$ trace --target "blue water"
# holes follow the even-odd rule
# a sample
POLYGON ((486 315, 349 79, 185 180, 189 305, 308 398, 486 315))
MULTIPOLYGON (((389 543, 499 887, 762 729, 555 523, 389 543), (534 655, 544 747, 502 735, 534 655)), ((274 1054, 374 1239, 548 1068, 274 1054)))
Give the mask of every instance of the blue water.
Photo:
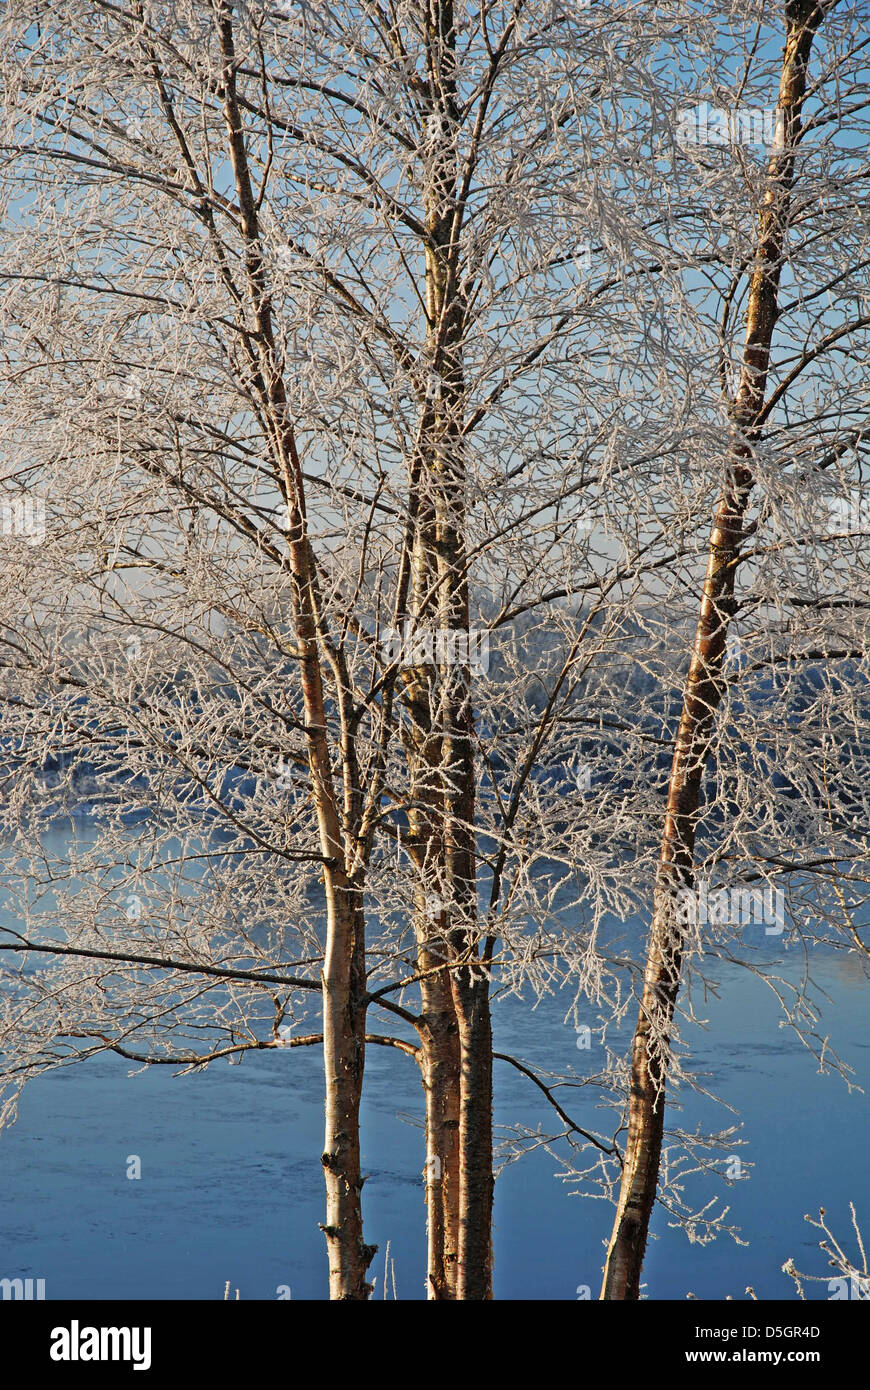
MULTIPOLYGON (((220 1061, 196 1076, 174 1077, 166 1066, 128 1076, 130 1064, 108 1055, 40 1077, 24 1090, 18 1123, 0 1135, 0 1275, 45 1278, 47 1298, 221 1299, 227 1279, 244 1299, 274 1299, 288 1285, 295 1300, 327 1296, 321 1167, 322 1081, 320 1051, 307 1049, 256 1054, 237 1066, 220 1061), (141 1158, 141 1179, 125 1176, 130 1155, 141 1158)), ((796 1296, 780 1265, 791 1255, 801 1271, 829 1275, 804 1214, 826 1207, 836 1232, 849 1243, 849 1199, 870 1233, 870 1197, 865 1186, 870 1117, 867 1095, 849 1092, 838 1076, 819 1074, 815 1059, 779 1021, 778 1005, 767 986, 737 965, 711 962, 720 995, 696 1002, 707 1027, 686 1027, 692 1067, 706 1086, 741 1112, 736 1116, 691 1091, 673 1098, 668 1121, 688 1131, 741 1125, 742 1148, 729 1144, 716 1159, 721 1173, 730 1155, 739 1155, 745 1177, 731 1184, 712 1174, 689 1180, 688 1195, 725 1201, 745 1246, 723 1235, 709 1245, 693 1244, 658 1211, 647 1256, 645 1293, 651 1298, 742 1298, 749 1283, 761 1300, 796 1296)), ((495 1289, 497 1298, 573 1299, 584 1285, 597 1297, 612 1211, 607 1202, 579 1197, 559 1176, 557 1161, 541 1149, 504 1169, 496 1184, 495 1289)), ((422 1096, 415 1063, 395 1050, 369 1047, 363 1120, 366 1236, 381 1247, 373 1263, 378 1299, 383 1295, 384 1253, 389 1240, 399 1299, 423 1298, 425 1265, 422 1096)), ((855 1071, 854 1081, 870 1090, 867 971, 859 956, 818 948, 811 960, 813 978, 828 996, 821 1027, 855 1071)), ((595 1052, 578 1054, 567 994, 531 1009, 512 999, 495 1006, 496 1047, 553 1072, 600 1065, 595 1052)), ((496 1062, 496 1124, 542 1125, 550 1133, 559 1122, 529 1082, 504 1063, 496 1062)), ((592 1087, 558 1094, 578 1123, 598 1132, 612 1132, 611 1112, 599 1108, 592 1087)), ((795 979, 805 958, 792 951, 783 969, 795 979)), ((809 1285, 808 1297, 825 1298, 826 1284, 809 1285)))

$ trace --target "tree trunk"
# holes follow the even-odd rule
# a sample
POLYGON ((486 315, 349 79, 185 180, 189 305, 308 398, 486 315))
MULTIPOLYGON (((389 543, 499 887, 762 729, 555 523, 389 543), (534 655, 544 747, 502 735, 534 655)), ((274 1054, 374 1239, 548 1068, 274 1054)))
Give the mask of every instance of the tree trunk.
POLYGON ((328 892, 327 948, 323 974, 323 1026, 326 1091, 324 1150, 322 1156, 326 1190, 326 1222, 322 1228, 327 1239, 331 1300, 365 1300, 372 1291, 365 1274, 377 1248, 363 1242, 361 1195, 363 1183, 360 1161, 359 1116, 364 1066, 365 1038, 365 977, 363 943, 363 916, 359 893, 345 885, 333 886, 328 892))
MULTIPOLYGON (((428 1289, 433 1300, 491 1298, 492 1134, 492 1059, 488 971, 476 960, 475 775, 468 649, 458 657, 441 651, 413 667, 405 681, 411 728, 406 742, 413 747, 410 848, 421 876, 422 911, 416 911, 419 970, 432 972, 444 960, 444 973, 429 974, 422 984, 421 1061, 426 1100, 429 1243, 428 1289)), ((431 0, 424 25, 427 90, 421 140, 431 153, 430 177, 424 192, 427 236, 425 258, 426 351, 429 382, 422 425, 414 559, 413 626, 444 639, 469 642, 469 589, 465 546, 464 383, 462 359, 466 317, 459 284, 459 235, 462 218, 457 206, 456 38, 451 0, 431 0)))
MULTIPOLYGON (((421 1063, 426 1104, 426 1196, 428 1211, 427 1289, 429 1298, 435 1301, 454 1301, 458 1295, 459 1213, 460 1193, 459 1146, 460 1110, 460 1041, 450 982, 445 972, 424 981, 422 987, 423 1019, 421 1063)), ((421 966, 428 953, 421 951, 421 966)))
POLYGON ((479 964, 461 968, 454 974, 453 983, 462 1053, 459 1148, 460 1152, 459 1256, 457 1297, 462 1300, 482 1301, 492 1299, 492 1218, 494 1187, 492 1164, 492 1044, 488 971, 479 964))
POLYGON ((359 1116, 364 1069, 366 1020, 365 925, 361 887, 347 878, 338 804, 329 754, 323 686, 316 635, 311 549, 305 535, 304 513, 294 499, 301 496, 301 469, 292 437, 286 442, 293 489, 289 505, 294 618, 301 659, 301 674, 307 729, 308 757, 324 867, 327 913, 326 946, 322 976, 325 1095, 325 1134, 322 1158, 326 1191, 326 1221, 322 1228, 327 1240, 331 1300, 366 1300, 372 1290, 365 1274, 377 1248, 363 1242, 359 1116))
POLYGON ((242 115, 236 87, 237 63, 230 6, 221 4, 218 21, 222 60, 221 92, 246 250, 245 271, 251 321, 256 332, 249 338, 254 384, 262 403, 278 485, 287 508, 287 540, 292 581, 292 609, 298 647, 312 793, 324 863, 327 928, 322 986, 325 1087, 325 1137, 322 1158, 326 1190, 326 1223, 322 1226, 327 1240, 331 1300, 365 1300, 372 1291, 365 1272, 377 1248, 363 1243, 362 1224, 359 1110, 364 1069, 366 1001, 364 921, 361 887, 348 880, 337 792, 331 766, 317 621, 316 568, 308 536, 304 480, 274 332, 273 317, 242 115))
POLYGON ((639 1300, 641 1271, 657 1188, 664 1124, 665 1095, 671 1032, 681 973, 684 927, 677 909, 677 891, 692 886, 695 834, 702 779, 723 687, 723 661, 748 501, 753 484, 752 449, 764 403, 781 267, 786 244, 794 171, 794 161, 810 51, 825 10, 814 0, 788 0, 786 7, 786 41, 779 92, 777 133, 768 166, 765 194, 759 213, 759 235, 748 299, 745 342, 740 383, 731 411, 732 441, 727 458, 723 494, 716 511, 708 549, 706 575, 671 770, 665 824, 654 892, 653 914, 643 991, 633 1043, 625 1164, 601 1293, 602 1300, 639 1300))
MULTIPOLYGON (((443 746, 446 868, 450 887, 450 939, 454 958, 464 962, 450 975, 459 1034, 461 1062, 459 1121, 459 1232, 457 1297, 462 1300, 487 1300, 492 1298, 492 1217, 494 1186, 492 1166, 492 1041, 489 989, 489 964, 481 960, 477 938, 478 914, 474 826, 476 796, 470 663, 463 663, 447 677, 446 735, 443 746)), ((447 492, 452 504, 439 531, 439 562, 444 568, 444 580, 453 579, 448 608, 449 626, 467 634, 470 630, 469 599, 461 537, 453 519, 464 506, 464 473, 447 492)), ((446 458, 458 457, 458 440, 446 458)))

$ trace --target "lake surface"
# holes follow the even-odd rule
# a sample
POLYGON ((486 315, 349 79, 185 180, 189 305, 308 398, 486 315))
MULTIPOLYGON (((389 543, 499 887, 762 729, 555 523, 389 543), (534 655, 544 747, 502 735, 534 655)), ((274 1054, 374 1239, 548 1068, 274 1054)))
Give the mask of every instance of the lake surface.
MULTIPOLYGON (((109 1055, 41 1077, 24 1089, 18 1123, 0 1135, 0 1276, 45 1278, 47 1299, 221 1299, 227 1279, 243 1299, 275 1299, 284 1285, 295 1299, 325 1299, 328 1290, 323 1233, 321 1056, 318 1048, 256 1054, 235 1067, 220 1061, 196 1076, 174 1077, 166 1066, 130 1076, 128 1063, 109 1055), (126 1178, 129 1155, 141 1157, 142 1179, 126 1178)), ((690 1181, 687 1192, 724 1200, 746 1246, 723 1235, 707 1246, 693 1244, 658 1211, 647 1256, 645 1293, 652 1298, 742 1299, 749 1283, 760 1299, 796 1297, 780 1265, 792 1255, 799 1270, 826 1276, 831 1272, 803 1215, 824 1206, 835 1231, 851 1250, 850 1198, 870 1235, 866 1156, 870 1146, 870 1103, 834 1075, 819 1075, 816 1061, 789 1030, 778 1028, 779 1009, 769 987, 744 968, 713 961, 719 996, 696 1004, 708 1026, 685 1028, 691 1067, 739 1116, 689 1091, 673 1099, 668 1121, 685 1130, 741 1127, 745 1147, 726 1147, 716 1164, 723 1173, 729 1155, 739 1155, 745 1177, 730 1184, 708 1175, 690 1181)), ((552 1157, 541 1149, 504 1169, 495 1188, 495 1294, 500 1299, 572 1300, 585 1285, 596 1298, 613 1208, 573 1194, 552 1157)), ((380 1247, 373 1264, 376 1299, 383 1296, 385 1249, 389 1241, 399 1299, 424 1298, 425 1261, 422 1094, 414 1061, 394 1050, 369 1047, 363 1120, 366 1235, 380 1247)), ((853 1081, 870 1091, 867 970, 859 956, 818 948, 810 960, 816 985, 829 995, 821 1027, 856 1073, 853 1081)), ((551 1072, 598 1065, 595 1052, 578 1054, 567 994, 530 1009, 510 998, 495 1005, 496 1047, 551 1072)), ((529 1082, 505 1063, 495 1062, 496 1125, 521 1124, 553 1131, 556 1117, 529 1082)), ((589 1089, 559 1094, 578 1123, 598 1132, 611 1129, 609 1112, 597 1109, 589 1089)), ((783 972, 797 978, 805 957, 796 951, 785 956, 783 972)), ((815 1283, 806 1296, 825 1299, 828 1286, 815 1283)))

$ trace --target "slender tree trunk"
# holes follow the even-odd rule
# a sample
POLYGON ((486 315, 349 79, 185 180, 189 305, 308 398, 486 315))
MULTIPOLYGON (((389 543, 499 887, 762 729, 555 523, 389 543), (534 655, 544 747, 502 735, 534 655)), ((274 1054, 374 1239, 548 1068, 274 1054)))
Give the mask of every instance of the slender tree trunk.
POLYGON ((815 0, 786 0, 786 42, 779 91, 777 136, 769 161, 765 194, 759 215, 759 237, 749 292, 742 373, 732 412, 732 442, 726 462, 724 486, 711 533, 704 586, 671 771, 664 832, 654 892, 653 915, 642 998, 633 1043, 625 1164, 600 1298, 607 1300, 637 1300, 640 1296, 640 1278, 660 1168, 671 1029, 680 982, 685 927, 676 906, 678 889, 693 886, 694 842, 702 779, 709 752, 715 717, 723 692, 723 661, 748 502, 753 484, 752 450, 764 401, 782 261, 786 244, 794 171, 794 156, 806 86, 807 67, 813 40, 825 12, 815 0))
POLYGON ((322 1156, 326 1190, 326 1221, 323 1226, 329 1255, 330 1298, 334 1300, 364 1300, 372 1291, 365 1274, 377 1247, 364 1243, 361 1200, 363 1181, 360 1162, 359 1116, 364 1067, 365 1039, 365 981, 362 908, 357 891, 344 884, 332 884, 328 890, 327 947, 323 975, 323 1025, 326 1090, 324 1150, 322 1156))
MULTIPOLYGON (((424 1022, 421 1063, 426 1104, 426 1179, 428 1219, 427 1291, 430 1298, 437 1301, 455 1300, 457 1296, 458 1277, 460 1178, 459 1173, 460 1083, 460 1041, 450 982, 445 972, 425 981, 422 988, 424 1022)), ((421 954, 421 965, 427 954, 424 950, 421 954)))
MULTIPOLYGON (((459 1107, 459 1228, 457 1297, 462 1300, 487 1300, 492 1298, 492 1218, 494 1187, 492 1164, 492 1041, 488 965, 481 959, 477 938, 478 913, 474 827, 476 794, 473 742, 474 727, 470 661, 460 664, 446 676, 446 735, 443 746, 446 869, 450 888, 450 938, 454 957, 463 962, 450 976, 459 1035, 461 1064, 459 1107)), ((464 473, 459 462, 461 445, 457 437, 446 452, 447 496, 450 504, 439 532, 439 560, 445 585, 452 579, 446 616, 450 629, 468 635, 470 631, 469 597, 462 538, 464 511, 464 473)))
POLYGON ((438 349, 441 384, 441 426, 431 474, 436 496, 436 562, 439 626, 456 647, 455 657, 442 667, 438 689, 444 876, 447 892, 445 935, 453 963, 450 982, 459 1042, 459 1194, 456 1298, 463 1300, 484 1300, 492 1297, 492 1044, 489 995, 489 970, 480 959, 477 938, 478 903, 476 886, 474 721, 472 687, 469 588, 465 542, 466 483, 462 431, 464 391, 461 350, 465 321, 450 242, 451 220, 434 226, 429 291, 439 335, 438 349))
POLYGON ((322 1226, 327 1241, 331 1300, 365 1300, 372 1290, 365 1273, 377 1249, 363 1240, 359 1116, 365 1060, 366 998, 364 915, 361 888, 347 879, 338 803, 329 754, 323 684, 317 640, 311 551, 306 535, 304 512, 295 499, 302 497, 301 468, 292 436, 285 441, 293 491, 288 504, 295 626, 300 652, 303 695, 306 716, 309 767, 323 857, 327 910, 326 946, 322 976, 325 1095, 325 1134, 322 1158, 326 1191, 326 1221, 322 1226))
MULTIPOLYGON (((458 660, 442 652, 411 670, 405 682, 413 749, 411 848, 422 880, 422 911, 417 912, 418 961, 421 971, 437 971, 423 980, 423 1014, 420 1030, 427 1131, 427 1199, 429 1206, 429 1297, 436 1300, 491 1298, 492 1140, 492 1058, 488 972, 477 959, 476 933, 477 904, 474 833, 475 777, 469 660, 461 651, 458 660)), ((424 25, 428 96, 421 138, 432 162, 426 190, 426 347, 430 381, 423 423, 415 547, 413 609, 415 625, 444 639, 469 641, 469 602, 465 534, 465 475, 462 432, 464 401, 462 358, 465 318, 459 282, 458 243, 462 217, 456 203, 457 177, 456 38, 451 0, 431 0, 424 25)))
POLYGON ((492 1218, 494 1187, 492 1164, 492 1044, 488 971, 478 963, 460 968, 454 975, 454 991, 461 1043, 460 1143, 459 1262, 457 1297, 462 1300, 482 1301, 492 1299, 492 1218))
MULTIPOLYGON (((418 969, 421 975, 420 1064, 425 1099, 427 1238, 427 1296, 436 1302, 456 1299, 458 1247, 460 1044, 449 974, 449 955, 445 936, 443 839, 439 787, 440 740, 432 720, 435 674, 431 666, 419 664, 406 674, 406 705, 410 718, 405 740, 411 775, 408 849, 420 874, 414 916, 418 969)), ((419 615, 419 594, 430 571, 421 546, 415 559, 415 613, 419 615)))
MULTIPOLYGON (((323 858, 327 916, 326 944, 322 980, 325 1089, 325 1137, 322 1158, 326 1191, 326 1233, 331 1300, 365 1300, 372 1291, 365 1274, 376 1249, 363 1241, 359 1117, 365 1055, 366 992, 364 918, 361 888, 348 879, 337 790, 331 765, 317 617, 316 566, 308 536, 303 475, 276 340, 255 196, 236 81, 237 68, 231 6, 220 4, 218 27, 223 62, 221 88, 233 174, 241 213, 245 248, 245 274, 252 331, 243 334, 253 385, 260 398, 278 483, 288 512, 287 540, 292 581, 292 607, 300 666, 311 787, 323 858)), ((355 769, 344 757, 345 774, 354 777, 355 769)), ((351 800, 359 795, 357 787, 350 789, 351 800)))
MULTIPOLYGON (((450 953, 446 937, 444 835, 441 783, 442 736, 437 726, 437 674, 433 661, 415 661, 404 674, 405 704, 408 716, 404 742, 411 772, 408 850, 420 876, 414 915, 418 970, 421 974, 420 1065, 425 1098, 427 1238, 427 1296, 434 1301, 451 1301, 457 1297, 459 1181, 460 1042, 449 974, 450 953)), ((437 584, 435 510, 429 488, 435 419, 430 406, 424 426, 426 464, 421 471, 423 494, 418 500, 411 586, 411 603, 414 629, 424 634, 434 625, 431 607, 437 584)))
MULTIPOLYGON (((438 563, 441 621, 444 627, 467 642, 469 655, 442 673, 441 693, 443 710, 442 781, 446 880, 449 886, 448 936, 454 960, 463 962, 451 971, 452 994, 459 1035, 461 1068, 459 1102, 459 1226, 457 1297, 462 1300, 484 1300, 492 1297, 492 1044, 488 966, 481 960, 477 938, 478 909, 476 877, 475 819, 476 799, 469 593, 465 547, 465 475, 461 431, 462 378, 459 351, 453 351, 450 331, 446 332, 445 393, 448 402, 447 425, 436 462, 439 485, 438 563)), ((458 301, 451 311, 456 317, 456 343, 461 341, 463 311, 458 301)))

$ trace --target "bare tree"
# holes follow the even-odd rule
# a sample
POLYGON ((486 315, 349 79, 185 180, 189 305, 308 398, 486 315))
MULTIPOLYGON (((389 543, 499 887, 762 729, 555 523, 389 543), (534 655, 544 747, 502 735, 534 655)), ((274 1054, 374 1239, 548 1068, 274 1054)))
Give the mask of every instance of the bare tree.
MULTIPOLYGON (((279 1030, 300 991, 322 993, 322 1029, 288 1041, 323 1041, 326 1076, 326 1226, 333 1298, 364 1298, 371 1249, 362 1238, 358 1118, 369 1005, 415 1027, 421 1042, 377 1037, 419 1057, 428 1099, 431 1295, 486 1299, 491 1293, 491 1041, 488 998, 499 895, 528 766, 511 795, 485 930, 478 921, 475 784, 480 774, 469 682, 475 654, 470 573, 494 562, 489 514, 468 537, 469 500, 484 496, 488 441, 523 415, 551 442, 559 430, 559 405, 538 411, 526 393, 572 373, 571 347, 595 308, 574 189, 554 186, 556 160, 586 164, 575 85, 614 66, 609 52, 549 5, 454 13, 451 4, 256 12, 221 4, 163 12, 98 4, 10 8, 4 22, 9 209, 19 210, 5 274, 11 474, 17 486, 48 494, 48 538, 35 555, 26 544, 8 559, 6 697, 19 716, 11 823, 29 819, 26 771, 52 793, 85 753, 103 794, 100 846, 65 848, 63 869, 45 864, 46 880, 66 879, 63 945, 25 932, 12 937, 13 958, 56 955, 53 970, 19 974, 8 1017, 12 1082, 96 1045, 142 1060, 199 1065, 219 1055, 286 1043, 279 1030), (372 873, 372 850, 384 835, 402 849, 390 868, 412 876, 400 926, 366 955, 364 901, 388 918, 395 884, 372 873), (163 904, 115 921, 100 866, 111 860, 137 903, 143 876, 163 904), (128 832, 131 807, 147 808, 177 853, 160 852, 146 870, 128 832), (227 1040, 186 1054, 175 1045, 185 1028, 227 1030, 227 1040), (391 981, 389 961, 404 961, 408 906, 416 943, 411 973, 391 981), (389 998, 421 977, 419 1016, 389 998), (268 903, 279 930, 260 943, 241 905, 260 923, 268 903), (324 927, 308 927, 306 903, 322 882, 324 927), (274 1008, 271 1036, 253 1035, 262 993, 274 1008), (215 816, 234 847, 211 844, 215 816), (182 885, 193 874, 195 909, 182 885), (538 228, 537 199, 551 199, 538 228)), ((538 517, 545 542, 578 445, 572 442, 495 544, 538 517)), ((522 597, 524 568, 497 587, 494 627, 563 593, 562 585, 522 597)), ((499 462, 506 497, 519 497, 536 462, 499 462)), ((26 852, 30 882, 40 881, 38 829, 26 852)))
MULTIPOLYGON (((633 1044, 625 1163, 601 1298, 638 1299, 644 1250, 656 1193, 661 1157, 669 1045, 687 932, 684 898, 694 888, 696 835, 702 815, 702 785, 717 733, 716 721, 727 681, 726 654, 729 627, 741 605, 735 597, 736 578, 759 526, 749 515, 750 499, 759 477, 767 484, 761 459, 771 435, 786 433, 794 449, 794 416, 777 419, 804 370, 827 351, 840 352, 870 320, 844 303, 833 329, 809 306, 821 297, 829 298, 840 276, 825 263, 818 286, 801 283, 791 306, 805 344, 797 353, 788 351, 789 329, 782 324, 781 281, 790 256, 789 239, 795 224, 803 245, 818 247, 832 235, 845 247, 857 229, 862 247, 867 243, 863 216, 856 221, 853 187, 834 227, 820 179, 836 156, 828 144, 800 159, 801 141, 844 112, 841 76, 853 76, 855 45, 847 19, 822 57, 823 76, 815 85, 810 79, 810 60, 815 37, 833 6, 813 0, 785 0, 785 42, 775 110, 775 131, 764 180, 758 184, 758 221, 755 246, 731 284, 723 308, 723 325, 728 321, 741 279, 746 278, 745 335, 734 395, 728 398, 730 437, 708 549, 704 582, 674 749, 643 990, 633 1044), (807 102, 821 103, 829 81, 833 107, 824 105, 811 117, 804 116, 807 102), (783 354, 774 369, 773 357, 778 346, 783 354)), ((855 425, 843 395, 832 405, 838 428, 832 440, 823 413, 800 420, 799 448, 806 468, 816 470, 837 462, 863 436, 866 416, 862 410, 855 425)), ((820 649, 805 656, 826 661, 860 660, 866 653, 866 630, 859 612, 857 630, 848 632, 845 648, 826 631, 820 649)), ((867 183, 864 151, 849 172, 848 183, 867 183)), ((794 600, 822 610, 845 602, 832 596, 794 600)), ((860 110, 867 102, 849 85, 845 111, 860 110)), ((866 829, 866 821, 852 844, 857 858, 866 829)), ((844 606, 865 608, 856 593, 844 606)), ((853 266, 847 261, 837 268, 848 275, 853 266)))
MULTIPOLYGON (((40 1071, 109 1049, 139 1064, 193 1068, 263 1049, 323 1044, 326 1128, 323 1156, 331 1297, 366 1298, 372 1249, 363 1236, 359 1120, 366 1045, 390 1046, 416 1060, 425 1091, 429 1298, 489 1299, 492 1291, 492 987, 534 998, 565 987, 567 1017, 596 1019, 604 1060, 592 1075, 568 1079, 614 1097, 616 1121, 575 1116, 538 1065, 507 1056, 555 1106, 560 1151, 583 1180, 609 1195, 623 1172, 619 1139, 628 1075, 606 1038, 631 1005, 639 975, 631 923, 663 872, 658 833, 710 513, 727 467, 766 484, 758 520, 733 538, 752 583, 740 601, 746 655, 723 686, 718 627, 719 775, 702 836, 704 872, 728 866, 769 886, 785 874, 847 933, 843 866, 863 843, 854 816, 861 755, 850 748, 825 805, 826 867, 817 866, 819 785, 807 775, 823 742, 864 727, 856 710, 865 677, 855 528, 806 528, 825 508, 824 473, 862 455, 867 392, 836 367, 862 320, 839 309, 858 294, 864 230, 853 199, 861 161, 851 150, 813 176, 828 198, 821 223, 807 200, 796 266, 817 265, 812 289, 797 294, 782 364, 752 423, 729 400, 733 331, 753 254, 746 230, 765 193, 763 160, 680 144, 685 62, 717 60, 729 9, 703 22, 678 3, 647 12, 531 0, 482 6, 434 0, 263 7, 14 0, 2 17, 4 471, 9 510, 0 613, 7 801, 1 814, 16 872, 19 930, 4 930, 3 1071, 11 1117, 20 1085, 40 1071), (819 727, 789 761, 769 754, 784 709, 807 706, 799 670, 819 653, 840 682, 819 695, 819 727), (784 405, 792 380, 817 382, 816 412, 794 420, 784 405), (774 763, 790 777, 790 825, 769 796, 774 763), (751 694, 782 662, 789 680, 772 707, 751 694), (44 828, 85 805, 90 816, 58 844, 44 828), (847 270, 832 268, 833 245, 846 237, 847 270), (787 592, 797 555, 807 574, 787 592)), ((787 168, 764 215, 771 238, 788 222, 793 156, 787 168)), ((834 91, 852 59, 845 9, 824 79, 834 91)), ((690 921, 680 939, 685 970, 704 936, 690 921)), ((749 355, 737 398, 757 389, 759 363, 749 355)), ((763 49, 750 91, 763 91, 772 60, 763 49)), ((712 724, 685 757, 707 763, 712 724)), ((729 565, 707 607, 732 593, 729 565)), ((769 290, 759 261, 755 310, 769 290)), ((727 925, 715 945, 741 950, 727 925)))

